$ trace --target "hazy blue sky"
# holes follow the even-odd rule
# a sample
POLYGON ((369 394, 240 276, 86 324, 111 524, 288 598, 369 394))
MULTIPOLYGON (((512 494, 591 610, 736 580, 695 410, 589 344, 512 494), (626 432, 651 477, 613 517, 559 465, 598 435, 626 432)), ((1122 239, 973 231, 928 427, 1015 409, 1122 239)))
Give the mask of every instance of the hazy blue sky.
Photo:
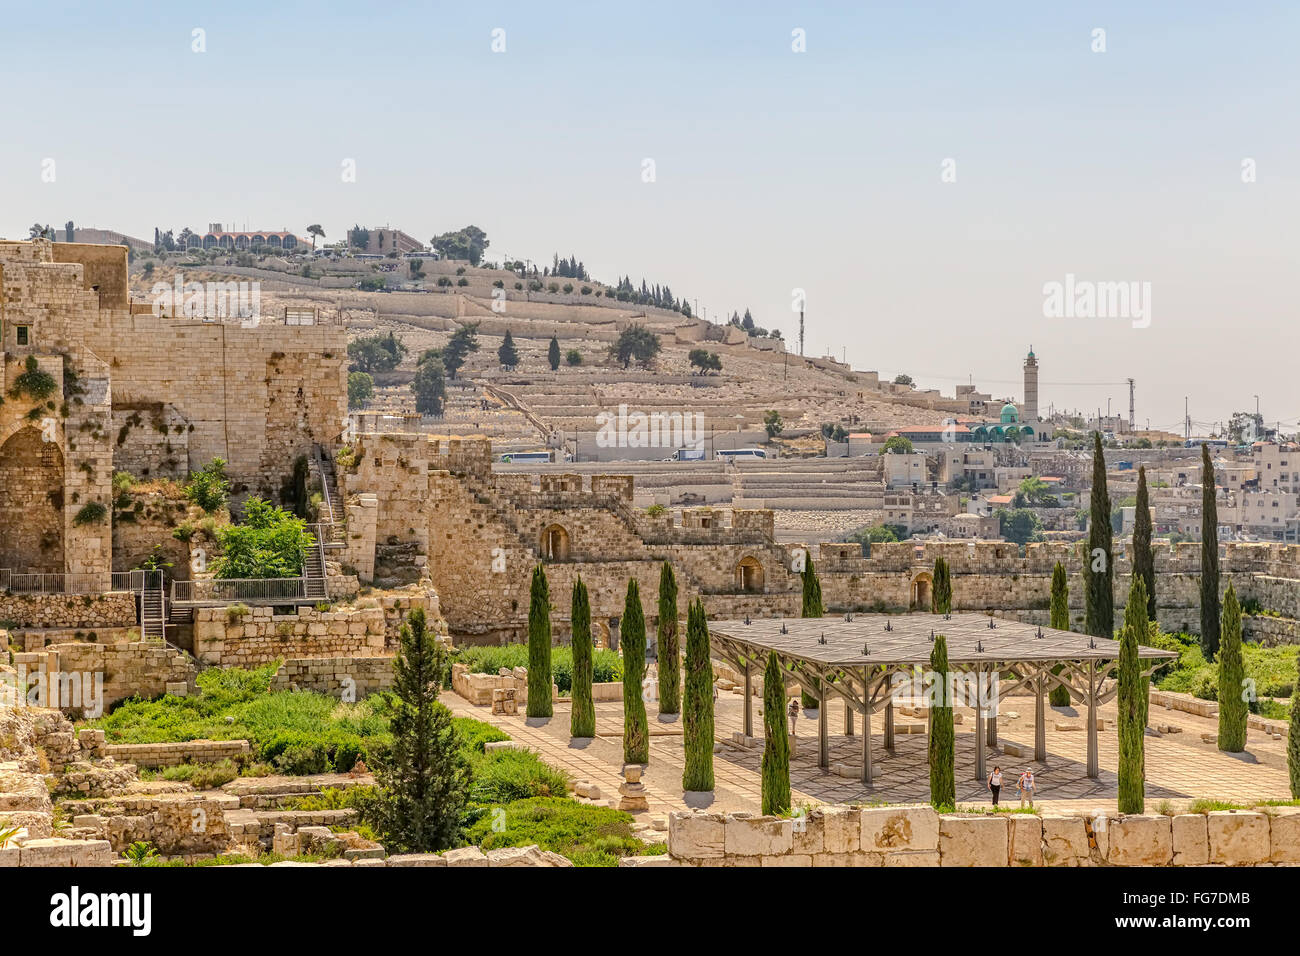
POLYGON ((1185 394, 1198 421, 1217 421, 1259 399, 1266 419, 1297 422, 1297 214, 1300 210, 1298 3, 986 3, 919 4, 641 3, 145 3, 0 3, 0 236, 25 237, 32 221, 111 227, 148 239, 154 227, 303 228, 319 220, 333 239, 354 223, 395 225, 423 239, 474 222, 490 234, 489 258, 577 254, 601 280, 625 273, 668 284, 715 315, 749 306, 759 324, 794 334, 791 289, 808 292, 808 352, 846 354, 855 367, 910 373, 924 386, 973 381, 998 395, 1020 396, 1020 361, 1031 342, 1042 362, 1042 407, 1127 407, 1126 385, 1137 378, 1139 422, 1180 429, 1185 394), (1043 286, 1073 273, 1081 280, 1151 282, 1151 326, 1113 318, 1044 318, 1043 286), (193 29, 206 30, 206 53, 191 52, 193 29), (491 52, 493 29, 505 29, 506 53, 491 52), (357 182, 341 182, 341 163, 354 158, 357 182), (806 30, 806 53, 791 52, 794 29, 806 30), (1242 183, 1244 158, 1256 161, 1257 182, 1242 183), (42 160, 55 160, 56 181, 41 182, 42 160), (1092 52, 1094 28, 1105 29, 1106 53, 1092 52), (942 163, 956 160, 956 182, 941 182, 942 163), (641 181, 645 158, 655 160, 656 182, 641 181))

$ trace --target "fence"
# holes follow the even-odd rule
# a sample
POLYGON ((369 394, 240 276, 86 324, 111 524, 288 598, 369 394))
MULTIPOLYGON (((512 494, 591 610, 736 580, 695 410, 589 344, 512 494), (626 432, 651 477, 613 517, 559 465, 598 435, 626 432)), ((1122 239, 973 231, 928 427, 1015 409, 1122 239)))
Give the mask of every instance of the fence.
POLYGON ((304 603, 314 600, 306 595, 306 579, 302 577, 293 578, 176 580, 172 582, 172 605, 190 605, 242 603, 251 604, 304 603))
POLYGON ((107 591, 129 590, 123 583, 119 585, 119 573, 59 573, 15 572, 9 569, 0 569, 0 591, 15 594, 95 594, 107 591))

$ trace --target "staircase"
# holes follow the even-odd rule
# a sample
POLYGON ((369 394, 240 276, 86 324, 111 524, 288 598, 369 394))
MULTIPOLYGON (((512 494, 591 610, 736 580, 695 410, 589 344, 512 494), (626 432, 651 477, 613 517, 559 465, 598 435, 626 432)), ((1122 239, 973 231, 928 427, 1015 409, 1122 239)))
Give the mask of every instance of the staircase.
POLYGON ((143 572, 140 592, 140 634, 142 642, 162 645, 166 643, 165 628, 167 620, 166 597, 163 572, 159 570, 143 572))
POLYGON ((322 490, 321 522, 319 528, 319 538, 325 548, 344 548, 344 530, 345 516, 343 503, 339 493, 336 470, 333 462, 323 448, 318 444, 313 447, 313 454, 310 461, 322 490))
POLYGON ((326 576, 326 566, 324 550, 325 546, 322 533, 324 529, 319 525, 311 526, 311 530, 316 539, 315 543, 304 551, 303 559, 304 597, 315 600, 328 601, 328 592, 326 576))

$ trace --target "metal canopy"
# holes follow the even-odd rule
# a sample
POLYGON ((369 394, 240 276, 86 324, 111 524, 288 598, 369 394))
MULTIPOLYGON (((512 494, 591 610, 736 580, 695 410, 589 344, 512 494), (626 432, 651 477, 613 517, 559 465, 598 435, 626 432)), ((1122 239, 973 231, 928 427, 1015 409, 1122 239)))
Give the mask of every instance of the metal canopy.
MULTIPOLYGON (((1120 641, 975 614, 940 615, 917 613, 905 615, 865 614, 817 618, 726 620, 709 622, 710 632, 739 644, 776 651, 779 657, 802 660, 824 667, 859 667, 875 665, 927 665, 933 645, 932 634, 945 635, 950 666, 1020 662, 1111 661, 1120 657, 1120 641)), ((1173 652, 1139 646, 1140 659, 1176 658, 1173 652)))
MULTIPOLYGON (((1086 707, 1087 773, 1093 779, 1099 777, 1097 707, 1117 694, 1117 685, 1103 690, 1103 682, 1117 669, 1121 642, 977 614, 940 615, 917 613, 906 615, 850 614, 839 617, 715 621, 709 624, 712 651, 744 674, 744 736, 753 737, 753 678, 762 674, 766 653, 774 651, 789 673, 820 698, 818 729, 818 764, 826 771, 829 747, 826 703, 832 695, 843 699, 846 707, 846 735, 852 735, 852 713, 862 716, 862 780, 869 790, 873 779, 871 733, 873 712, 885 710, 885 750, 894 751, 893 682, 907 672, 928 666, 935 635, 945 635, 950 671, 973 673, 981 680, 1004 674, 1013 679, 1001 684, 975 708, 976 780, 984 780, 986 745, 997 746, 996 703, 1013 692, 1031 691, 1035 699, 1035 760, 1046 760, 1045 696, 1052 687, 1061 686, 1086 707)), ((1172 652, 1138 645, 1142 676, 1150 677, 1160 662, 1178 656, 1172 652)))

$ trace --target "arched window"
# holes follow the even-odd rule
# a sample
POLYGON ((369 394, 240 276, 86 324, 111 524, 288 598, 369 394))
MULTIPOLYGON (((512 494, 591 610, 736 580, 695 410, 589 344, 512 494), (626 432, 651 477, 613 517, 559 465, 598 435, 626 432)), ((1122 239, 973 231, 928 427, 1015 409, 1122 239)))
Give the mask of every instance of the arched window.
POLYGON ((765 574, 762 564, 752 556, 745 556, 737 565, 735 571, 735 586, 738 591, 749 593, 763 593, 765 586, 765 574))
POLYGON ((550 561, 564 561, 569 559, 570 543, 569 534, 563 527, 557 524, 552 524, 542 531, 540 541, 540 548, 543 559, 550 561))

